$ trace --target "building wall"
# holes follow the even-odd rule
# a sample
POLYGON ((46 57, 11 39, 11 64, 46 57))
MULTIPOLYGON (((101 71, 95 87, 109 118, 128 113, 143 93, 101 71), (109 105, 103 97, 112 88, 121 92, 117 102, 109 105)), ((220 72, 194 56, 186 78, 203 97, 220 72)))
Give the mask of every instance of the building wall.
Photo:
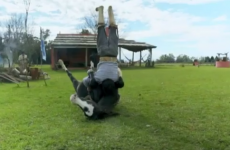
POLYGON ((0 67, 2 67, 2 64, 3 66, 4 61, 0 55, 0 67))
POLYGON ((55 62, 54 53, 54 49, 52 47, 51 51, 50 55, 51 53, 50 58, 51 56, 50 60, 51 58, 51 68, 54 69, 55 67, 55 62))
POLYGON ((89 57, 93 51, 97 52, 96 49, 88 49, 86 54, 86 49, 84 48, 64 48, 60 49, 54 49, 54 51, 51 57, 52 57, 51 59, 53 60, 52 65, 51 63, 53 69, 53 62, 56 63, 57 63, 58 59, 62 59, 65 64, 67 67, 68 68, 81 67, 85 67, 86 62, 86 58, 87 60, 87 66, 90 66, 90 62, 89 57), (56 54, 56 59, 55 57, 56 54), (87 54, 87 58, 86 57, 87 54))

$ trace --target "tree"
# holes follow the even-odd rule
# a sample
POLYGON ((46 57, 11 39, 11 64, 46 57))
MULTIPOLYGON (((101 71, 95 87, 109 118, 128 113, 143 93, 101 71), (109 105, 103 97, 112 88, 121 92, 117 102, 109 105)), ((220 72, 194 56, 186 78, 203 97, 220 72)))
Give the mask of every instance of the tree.
POLYGON ((24 22, 25 24, 25 33, 27 36, 28 29, 28 25, 27 27, 28 23, 27 20, 28 22, 28 13, 30 6, 30 4, 31 0, 24 0, 24 2, 26 13, 24 22))
POLYGON ((51 32, 50 29, 44 29, 46 30, 42 29, 43 37, 44 40, 48 40, 46 39, 50 36, 51 32))
MULTIPOLYGON (((33 49, 31 49, 31 39, 28 38, 34 37, 33 36, 32 32, 27 24, 27 18, 22 14, 11 14, 11 16, 8 21, 6 21, 5 27, 6 29, 4 35, 4 43, 6 47, 6 52, 11 51, 12 55, 13 55, 12 62, 17 62, 18 55, 20 54, 21 50, 24 50, 27 54, 27 55, 30 59, 31 54, 33 53, 33 49)), ((28 16, 28 11, 27 14, 28 16)))
MULTIPOLYGON (((20 14, 11 14, 11 15, 10 19, 6 22, 6 29, 4 35, 5 41, 4 39, 4 44, 12 51, 13 55, 13 62, 17 62, 18 56, 20 54, 21 50, 24 50, 28 57, 30 61, 30 62, 37 63, 38 65, 38 61, 40 58, 40 37, 34 37, 32 30, 29 29, 33 27, 25 24, 26 17, 24 15, 20 14)), ((51 33, 49 29, 46 29, 42 30, 43 35, 43 39, 45 40, 49 37, 51 33)), ((28 12, 25 13, 28 15, 28 12)))
POLYGON ((198 59, 194 59, 193 62, 198 62, 198 59))
POLYGON ((5 60, 7 60, 8 64, 9 69, 10 67, 10 62, 9 58, 4 50, 5 48, 5 46, 3 42, 3 39, 0 35, 0 56, 4 64, 5 60))
POLYGON ((212 55, 210 59, 210 60, 212 63, 215 62, 215 59, 212 55))
MULTIPOLYGON (((40 36, 39 38, 37 37, 33 37, 32 42, 33 54, 32 52, 31 60, 33 63, 34 64, 39 64, 40 60, 42 60, 41 57, 41 51, 40 44, 41 40, 40 42, 40 36)), ((47 58, 51 57, 50 56, 50 53, 51 41, 48 42, 46 41, 49 36, 50 36, 51 32, 49 29, 41 29, 41 31, 43 36, 44 42, 45 40, 46 50, 47 58)), ((46 62, 50 61, 48 58, 46 62)))
MULTIPOLYGON (((97 34, 97 30, 98 16, 96 11, 92 11, 92 9, 88 12, 90 12, 89 15, 88 15, 83 18, 84 20, 84 21, 83 25, 82 25, 77 28, 79 28, 83 31, 84 29, 84 31, 88 30, 89 33, 93 34, 97 34)), ((123 22, 119 19, 118 18, 115 11, 114 12, 114 16, 117 24, 119 25, 119 23, 123 22)), ((124 37, 124 31, 120 31, 119 29, 119 36, 124 37)), ((105 17, 105 23, 107 27, 108 24, 108 17, 105 17)), ((81 31, 80 33, 82 33, 81 31)))
POLYGON ((163 55, 161 55, 159 59, 158 58, 157 62, 164 63, 174 63, 175 61, 175 56, 172 54, 167 54, 169 55, 165 54, 163 55))
POLYGON ((211 62, 211 58, 208 56, 205 57, 205 62, 207 63, 211 62))
POLYGON ((170 63, 174 63, 175 61, 175 56, 171 53, 169 54, 168 55, 168 62, 170 63))
POLYGON ((3 33, 4 39, 3 43, 4 45, 4 50, 5 56, 8 56, 9 63, 9 67, 10 67, 10 63, 11 64, 14 62, 15 58, 14 56, 16 55, 15 52, 16 49, 19 48, 20 48, 19 43, 21 42, 23 35, 23 29, 22 16, 20 15, 15 14, 11 14, 11 16, 9 20, 7 21, 5 25, 6 29, 4 35, 3 33))
POLYGON ((97 18, 98 18, 96 14, 96 12, 90 11, 90 12, 89 16, 85 16, 84 18, 84 22, 83 26, 81 26, 82 31, 84 30, 88 30, 90 32, 94 34, 97 34, 97 21, 98 23, 97 18))
POLYGON ((3 43, 3 39, 0 35, 0 52, 4 52, 3 51, 5 47, 5 45, 3 43))
POLYGON ((23 40, 24 34, 23 15, 11 14, 11 16, 9 20, 7 21, 5 25, 6 31, 4 34, 4 44, 12 51, 13 51, 17 50, 21 48, 21 43, 23 40))
POLYGON ((216 56, 215 59, 215 61, 219 61, 220 59, 220 58, 216 56))
POLYGON ((181 63, 191 63, 192 61, 189 56, 182 54, 178 56, 177 55, 176 62, 181 63))
POLYGON ((198 60, 194 57, 191 57, 190 60, 194 62, 194 60, 198 60))
POLYGON ((93 34, 89 32, 90 31, 86 29, 81 29, 83 30, 79 33, 81 34, 93 34))
POLYGON ((204 63, 205 61, 205 57, 200 57, 199 60, 200 63, 204 63))

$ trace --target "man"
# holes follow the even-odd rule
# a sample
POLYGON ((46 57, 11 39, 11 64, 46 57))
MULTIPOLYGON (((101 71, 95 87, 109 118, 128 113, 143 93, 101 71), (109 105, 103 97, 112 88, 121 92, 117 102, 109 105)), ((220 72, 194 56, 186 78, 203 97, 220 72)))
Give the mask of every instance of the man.
POLYGON ((26 70, 28 61, 27 56, 23 50, 21 52, 21 55, 19 55, 18 59, 20 71, 24 73, 25 73, 28 71, 26 70))
MULTIPOLYGON (((117 33, 117 26, 115 22, 112 6, 109 6, 108 10, 109 18, 109 36, 107 37, 105 29, 105 24, 103 12, 104 6, 96 7, 96 11, 98 11, 98 27, 97 44, 97 48, 98 54, 100 57, 100 61, 97 66, 97 70, 92 77, 93 78, 85 77, 83 80, 84 85, 89 89, 95 87, 97 87, 97 84, 102 84, 103 81, 106 80, 109 82, 106 84, 103 84, 107 86, 108 87, 103 89, 108 89, 108 91, 113 89, 115 85, 111 82, 109 81, 112 80, 113 82, 117 82, 119 78, 118 71, 117 73, 118 67, 117 59, 118 51, 118 41, 119 39, 117 33)), ((92 70, 90 71, 88 72, 92 72, 92 70)))

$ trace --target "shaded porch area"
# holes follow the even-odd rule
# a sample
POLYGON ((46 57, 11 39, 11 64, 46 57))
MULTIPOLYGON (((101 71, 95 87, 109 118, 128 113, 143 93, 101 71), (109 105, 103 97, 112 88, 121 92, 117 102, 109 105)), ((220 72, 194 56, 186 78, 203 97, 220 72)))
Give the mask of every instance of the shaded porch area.
POLYGON ((59 59, 62 59, 67 68, 86 68, 90 66, 90 60, 89 58, 92 53, 97 53, 97 49, 95 48, 55 48, 51 49, 51 67, 54 69, 60 68, 60 67, 57 63, 59 59))
MULTIPOLYGON (((57 34, 57 36, 52 43, 51 58, 51 65, 52 69, 56 69, 56 65, 58 61, 58 59, 62 59, 68 68, 87 68, 90 66, 90 62, 89 58, 90 56, 93 52, 97 53, 97 35, 91 34, 57 34)), ((133 52, 133 57, 135 52, 139 52, 140 54, 140 59, 139 66, 141 66, 142 56, 142 51, 147 50, 149 50, 150 53, 148 58, 151 63, 152 61, 152 49, 157 47, 143 42, 137 42, 133 40, 127 40, 120 38, 118 44, 119 47, 118 52, 118 58, 119 64, 121 61, 121 50, 122 48, 133 52)), ((132 61, 133 63, 133 59, 132 57, 132 61)))
POLYGON ((142 52, 147 50, 148 52, 149 50, 149 54, 146 61, 147 65, 145 66, 150 67, 152 67, 152 49, 155 48, 156 48, 156 46, 144 43, 145 42, 137 42, 133 40, 131 40, 119 39, 119 43, 122 43, 120 44, 119 45, 118 55, 119 59, 118 57, 119 62, 121 62, 122 49, 121 48, 125 49, 132 52, 132 57, 131 59, 127 58, 125 58, 129 60, 129 65, 133 65, 135 63, 134 60, 134 53, 139 53, 139 58, 138 62, 140 67, 142 66, 142 61, 144 61, 143 59, 142 52))

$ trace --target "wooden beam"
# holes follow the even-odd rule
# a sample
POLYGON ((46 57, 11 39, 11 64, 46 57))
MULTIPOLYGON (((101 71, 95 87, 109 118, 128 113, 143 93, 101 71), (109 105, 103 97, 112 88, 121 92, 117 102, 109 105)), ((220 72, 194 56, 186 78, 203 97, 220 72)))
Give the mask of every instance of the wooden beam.
POLYGON ((58 50, 56 49, 54 49, 54 60, 55 64, 59 61, 57 60, 61 58, 58 58, 58 50))
POLYGON ((81 45, 83 46, 68 45, 55 45, 52 47, 60 49, 67 48, 73 48, 77 49, 82 48, 98 48, 96 46, 86 45, 87 46, 81 45))
POLYGON ((85 55, 85 67, 89 66, 88 65, 88 48, 86 48, 85 55))
POLYGON ((150 48, 150 62, 151 60, 150 65, 152 68, 152 48, 150 48))

